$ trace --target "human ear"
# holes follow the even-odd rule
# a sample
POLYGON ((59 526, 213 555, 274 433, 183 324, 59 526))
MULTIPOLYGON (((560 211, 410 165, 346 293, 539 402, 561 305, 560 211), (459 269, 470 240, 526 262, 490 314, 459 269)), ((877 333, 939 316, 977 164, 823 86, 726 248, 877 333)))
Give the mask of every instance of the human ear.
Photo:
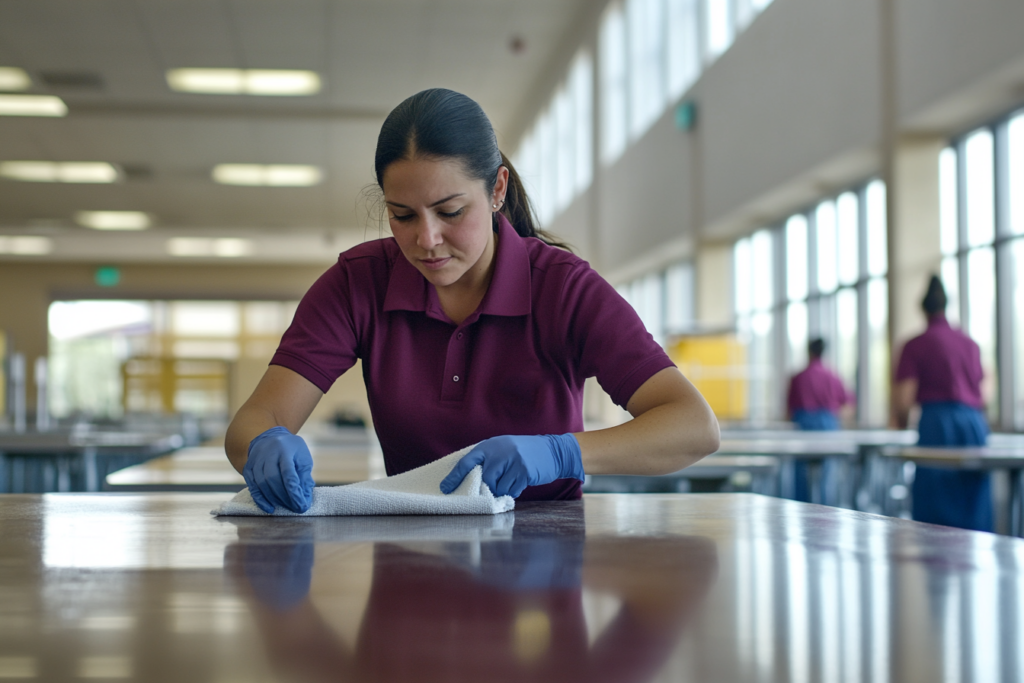
POLYGON ((508 186, 509 173, 508 168, 504 166, 500 166, 498 170, 494 187, 492 191, 492 209, 498 211, 503 206, 508 186))

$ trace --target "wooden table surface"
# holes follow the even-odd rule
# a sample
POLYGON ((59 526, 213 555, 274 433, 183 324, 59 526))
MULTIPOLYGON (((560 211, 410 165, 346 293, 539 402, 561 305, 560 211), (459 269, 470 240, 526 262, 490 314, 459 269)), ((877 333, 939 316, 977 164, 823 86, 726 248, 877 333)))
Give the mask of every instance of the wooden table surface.
POLYGON ((746 494, 662 495, 587 495, 583 501, 520 504, 514 512, 491 517, 213 518, 207 513, 230 494, 15 494, 0 498, 0 677, 48 681, 89 679, 228 683, 232 681, 862 681, 1024 681, 1024 541, 746 494))

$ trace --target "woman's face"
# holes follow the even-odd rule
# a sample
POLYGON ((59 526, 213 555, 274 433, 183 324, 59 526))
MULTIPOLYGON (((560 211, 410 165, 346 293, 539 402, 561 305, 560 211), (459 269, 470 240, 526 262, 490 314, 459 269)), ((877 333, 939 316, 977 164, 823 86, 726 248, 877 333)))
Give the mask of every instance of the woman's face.
POLYGON ((392 232, 406 259, 438 289, 456 285, 470 289, 485 288, 489 281, 489 269, 494 257, 495 239, 492 224, 492 206, 504 198, 508 171, 502 167, 493 194, 487 195, 484 181, 468 177, 459 161, 451 159, 429 159, 417 157, 393 162, 383 174, 383 190, 392 232))

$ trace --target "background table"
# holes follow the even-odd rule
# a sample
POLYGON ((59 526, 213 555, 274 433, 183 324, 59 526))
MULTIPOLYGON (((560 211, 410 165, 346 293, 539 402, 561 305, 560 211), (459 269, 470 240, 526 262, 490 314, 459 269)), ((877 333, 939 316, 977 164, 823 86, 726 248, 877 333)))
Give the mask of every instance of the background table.
POLYGON ((0 676, 48 680, 91 678, 146 681, 598 681, 1011 681, 1024 679, 1024 541, 748 494, 664 495, 587 495, 583 501, 522 504, 512 513, 492 517, 266 518, 211 518, 207 512, 230 494, 53 494, 0 496, 0 676))
MULTIPOLYGON (((103 488, 108 491, 131 492, 237 492, 245 487, 244 478, 228 463, 223 447, 198 447, 182 449, 161 457, 108 474, 103 488)), ((362 481, 384 475, 380 454, 365 446, 333 447, 313 447, 314 463, 312 475, 317 485, 333 486, 362 481), (380 466, 374 466, 379 459, 380 466)))
POLYGON ((1010 535, 1019 537, 1024 535, 1024 444, 1017 447, 1009 447, 1010 441, 1006 440, 1003 447, 890 447, 883 450, 883 456, 902 462, 912 462, 919 465, 949 469, 999 471, 1007 472, 1009 483, 1009 494, 1006 500, 1006 516, 1010 535))
POLYGON ((48 432, 0 432, 0 493, 90 491, 99 491, 107 473, 159 456, 184 446, 182 434, 144 431, 63 430, 48 432))

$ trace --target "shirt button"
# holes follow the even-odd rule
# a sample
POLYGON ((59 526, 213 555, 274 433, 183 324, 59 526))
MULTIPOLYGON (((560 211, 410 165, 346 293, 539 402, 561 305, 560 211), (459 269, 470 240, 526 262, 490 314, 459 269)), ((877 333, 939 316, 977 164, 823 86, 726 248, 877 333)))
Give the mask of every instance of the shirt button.
POLYGON ((457 339, 462 339, 463 337, 463 333, 461 332, 460 331, 457 335, 457 339))
POLYGON ((458 377, 460 376, 456 375, 452 377, 454 382, 458 382, 460 378, 458 377))

